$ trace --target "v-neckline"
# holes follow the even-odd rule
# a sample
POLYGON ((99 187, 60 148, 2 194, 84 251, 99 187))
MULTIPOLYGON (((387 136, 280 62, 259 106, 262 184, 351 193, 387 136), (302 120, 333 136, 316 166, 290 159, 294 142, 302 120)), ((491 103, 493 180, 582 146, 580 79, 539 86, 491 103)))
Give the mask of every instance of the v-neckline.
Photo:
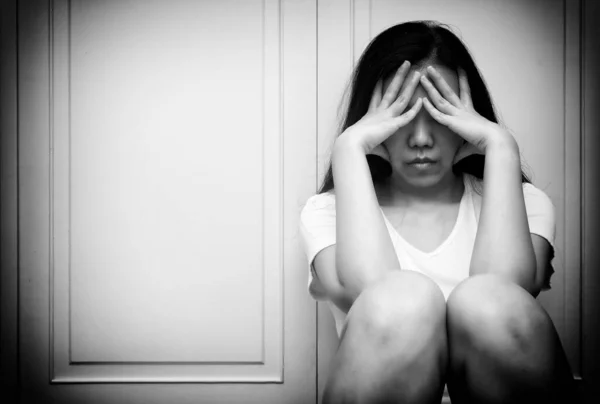
POLYGON ((466 180, 463 175, 464 190, 459 205, 459 210, 453 227, 447 238, 431 252, 426 252, 421 250, 410 243, 403 237, 399 233, 388 219, 380 205, 379 208, 385 221, 389 226, 396 238, 407 246, 422 255, 429 257, 433 256, 439 253, 447 244, 451 242, 458 230, 459 224, 463 221, 467 192, 467 185, 466 180))

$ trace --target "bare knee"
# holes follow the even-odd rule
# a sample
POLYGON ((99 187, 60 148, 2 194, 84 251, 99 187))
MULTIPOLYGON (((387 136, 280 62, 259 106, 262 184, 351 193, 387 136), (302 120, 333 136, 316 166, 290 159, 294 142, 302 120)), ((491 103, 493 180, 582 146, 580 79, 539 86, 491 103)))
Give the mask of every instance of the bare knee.
POLYGON ((513 342, 524 344, 529 338, 539 334, 543 327, 547 332, 552 326, 549 317, 538 302, 523 289, 497 276, 485 275, 480 275, 468 279, 456 287, 449 297, 447 304, 447 315, 449 330, 454 335, 463 335, 473 342, 477 339, 490 339, 496 342, 513 342), (503 341, 497 339, 511 335, 503 341))
POLYGON ((352 396, 370 397, 371 402, 439 402, 444 388, 444 376, 447 365, 447 352, 445 312, 445 299, 439 287, 428 277, 414 271, 392 271, 381 280, 369 286, 359 295, 348 313, 347 329, 342 338, 332 366, 332 373, 326 387, 323 402, 338 398, 343 402, 343 397, 352 396))
POLYGON ((441 327, 445 328, 446 305, 444 295, 438 286, 428 277, 415 271, 407 270, 402 270, 391 272, 378 282, 371 285, 360 294, 348 314, 350 322, 359 323, 364 327, 365 331, 381 337, 390 337, 409 330, 419 332, 422 327, 436 328, 439 332, 441 327))
MULTIPOLYGON (((541 401, 553 401, 562 394, 569 395, 573 390, 573 378, 567 358, 550 317, 539 303, 524 289, 491 273, 469 278, 455 288, 448 298, 447 307, 447 324, 450 361, 453 373, 464 374, 464 369, 470 369, 466 374, 477 375, 465 380, 453 379, 448 386, 481 398, 484 394, 495 394, 497 399, 502 394, 509 395, 518 391, 523 397, 531 393, 541 401)), ((510 402, 518 402, 512 397, 510 402)), ((569 400, 556 400, 564 403, 569 400)))

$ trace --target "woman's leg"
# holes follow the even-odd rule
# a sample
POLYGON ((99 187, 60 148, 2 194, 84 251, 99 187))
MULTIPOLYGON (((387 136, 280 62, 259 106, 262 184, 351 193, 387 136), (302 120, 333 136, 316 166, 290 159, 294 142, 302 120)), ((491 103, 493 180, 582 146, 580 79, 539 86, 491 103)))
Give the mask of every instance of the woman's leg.
POLYGON ((365 289, 355 301, 348 314, 347 327, 341 337, 338 349, 334 357, 323 396, 323 404, 352 403, 370 404, 381 403, 440 403, 444 387, 447 364, 446 309, 444 296, 438 286, 429 278, 413 270, 391 271, 385 278, 365 289))
POLYGON ((552 402, 575 403, 577 397, 571 371, 558 335, 550 318, 538 301, 524 289, 496 275, 484 274, 468 278, 456 287, 447 300, 447 323, 449 350, 448 390, 453 404, 470 403, 519 403, 552 402))

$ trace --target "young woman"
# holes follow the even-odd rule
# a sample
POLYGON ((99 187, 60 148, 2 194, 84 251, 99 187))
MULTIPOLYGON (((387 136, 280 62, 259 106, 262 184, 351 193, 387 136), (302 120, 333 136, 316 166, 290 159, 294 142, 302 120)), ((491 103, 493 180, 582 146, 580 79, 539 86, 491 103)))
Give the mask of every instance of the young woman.
POLYGON ((309 199, 301 212, 300 228, 309 263, 309 291, 315 299, 329 302, 340 339, 324 392, 323 403, 439 403, 446 383, 453 404, 468 403, 575 402, 576 396, 571 370, 553 322, 535 297, 550 286, 555 233, 554 206, 546 194, 532 184, 521 170, 519 148, 513 136, 498 123, 489 94, 467 47, 444 25, 418 21, 397 25, 382 32, 368 46, 355 68, 346 118, 334 145, 331 164, 320 192, 309 199))

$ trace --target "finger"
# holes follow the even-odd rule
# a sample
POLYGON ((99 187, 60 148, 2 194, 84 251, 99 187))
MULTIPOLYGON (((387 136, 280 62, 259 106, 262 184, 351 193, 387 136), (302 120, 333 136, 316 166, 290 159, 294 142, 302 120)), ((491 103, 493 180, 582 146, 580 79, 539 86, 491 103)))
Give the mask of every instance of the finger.
POLYGON ((425 108, 434 119, 438 122, 443 125, 447 125, 447 115, 444 114, 434 107, 430 100, 426 97, 424 97, 423 100, 423 105, 425 108))
POLYGON ((368 112, 370 112, 376 109, 379 105, 381 101, 382 96, 381 93, 382 83, 382 79, 380 79, 376 84, 376 85, 373 91, 368 110, 368 112))
POLYGON ((438 110, 447 114, 452 115, 456 112, 457 108, 444 98, 434 86, 432 82, 424 75, 421 75, 421 83, 427 92, 430 100, 435 106, 438 110))
POLYGON ((423 104, 423 99, 419 98, 411 108, 403 114, 394 119, 394 121, 398 127, 404 126, 414 119, 417 114, 421 108, 423 104))
POLYGON ((440 91, 443 97, 453 105, 460 108, 461 106, 461 101, 457 94, 455 93, 440 73, 432 66, 428 66, 427 71, 431 77, 436 86, 440 91))
POLYGON ((419 83, 420 73, 421 72, 415 71, 411 77, 407 82, 407 84, 398 97, 390 107, 394 115, 402 113, 408 104, 413 95, 415 90, 419 83))
POLYGON ((460 93, 460 98, 464 106, 468 107, 472 107, 472 102, 470 88, 468 82, 468 78, 465 71, 459 67, 459 81, 460 93))
POLYGON ((396 98, 400 87, 407 73, 410 66, 410 61, 405 61, 400 67, 397 71, 393 79, 389 85, 383 97, 379 106, 383 108, 387 108, 396 98))

